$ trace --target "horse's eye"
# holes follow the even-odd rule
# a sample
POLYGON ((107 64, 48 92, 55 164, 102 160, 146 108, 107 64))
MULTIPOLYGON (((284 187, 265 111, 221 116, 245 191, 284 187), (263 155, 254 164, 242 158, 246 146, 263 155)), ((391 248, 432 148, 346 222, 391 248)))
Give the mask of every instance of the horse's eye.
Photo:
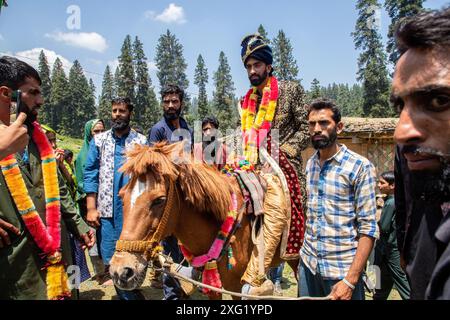
POLYGON ((161 205, 165 203, 166 199, 166 197, 161 197, 159 198, 158 198, 152 201, 151 207, 153 207, 161 205))

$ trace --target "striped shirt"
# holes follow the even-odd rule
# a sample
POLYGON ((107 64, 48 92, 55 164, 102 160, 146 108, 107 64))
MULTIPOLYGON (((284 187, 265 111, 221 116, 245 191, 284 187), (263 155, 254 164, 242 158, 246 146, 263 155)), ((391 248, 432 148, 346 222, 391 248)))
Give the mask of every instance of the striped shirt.
POLYGON ((340 150, 320 167, 318 152, 309 159, 306 168, 308 195, 308 207, 305 238, 300 254, 303 262, 313 274, 319 273, 325 279, 344 279, 353 261, 358 244, 358 235, 362 234, 378 239, 378 228, 376 220, 376 202, 375 191, 376 181, 375 168, 369 160, 349 150, 345 145, 341 145, 340 150))

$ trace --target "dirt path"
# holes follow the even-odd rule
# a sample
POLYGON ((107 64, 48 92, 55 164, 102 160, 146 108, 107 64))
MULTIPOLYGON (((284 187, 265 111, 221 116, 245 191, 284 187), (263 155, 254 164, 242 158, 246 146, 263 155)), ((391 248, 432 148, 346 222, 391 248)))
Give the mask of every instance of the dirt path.
MULTIPOLYGON (((88 280, 81 284, 80 291, 80 300, 118 300, 115 290, 113 286, 107 286, 99 285, 96 281, 88 280)), ((283 276, 281 286, 283 290, 283 296, 292 297, 297 297, 297 282, 291 268, 286 264, 283 272, 283 276)), ((148 300, 161 300, 163 297, 162 289, 155 289, 150 286, 150 282, 152 278, 152 274, 148 270, 146 279, 142 287, 142 292, 148 300)), ((191 297, 192 300, 207 300, 207 297, 199 292, 195 292, 191 297)), ((394 289, 391 293, 389 300, 399 300, 401 299, 397 291, 394 289)), ((366 292, 366 300, 372 300, 372 295, 366 292)), ((90 259, 88 258, 88 264, 92 275, 93 274, 91 265, 90 264, 90 259)), ((230 300, 232 296, 224 295, 224 300, 230 300)))
MULTIPOLYGON (((81 284, 80 291, 80 300, 118 300, 114 287, 110 286, 99 285, 96 280, 87 280, 81 284)), ((286 265, 284 271, 281 285, 282 287, 284 296, 296 297, 297 293, 297 284, 292 270, 286 265)), ((150 284, 152 277, 151 273, 147 271, 147 276, 142 287, 142 292, 148 300, 161 300, 163 297, 162 289, 156 289, 151 287, 150 284)), ((195 292, 190 298, 194 300, 205 300, 208 298, 199 292, 195 292)), ((231 296, 225 294, 224 299, 226 300, 230 300, 231 296)), ((89 266, 92 275, 91 266, 89 266)))

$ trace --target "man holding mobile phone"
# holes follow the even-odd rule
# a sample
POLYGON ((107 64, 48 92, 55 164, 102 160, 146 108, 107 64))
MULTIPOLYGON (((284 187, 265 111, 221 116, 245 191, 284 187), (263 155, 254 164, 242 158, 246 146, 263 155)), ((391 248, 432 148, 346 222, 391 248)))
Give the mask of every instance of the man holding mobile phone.
POLYGON ((9 83, 8 78, 12 77, 14 72, 13 68, 8 64, 4 63, 0 63, 0 139, 0 160, 10 154, 18 152, 24 149, 28 143, 29 139, 26 127, 23 125, 27 117, 25 113, 18 114, 16 120, 12 125, 10 122, 11 99, 13 95, 12 85, 9 83))
MULTIPOLYGON (((46 277, 53 270, 46 267, 57 259, 62 265, 72 266, 70 244, 67 237, 67 230, 80 239, 84 247, 92 247, 95 242, 94 236, 77 211, 64 184, 61 176, 51 171, 42 163, 51 163, 52 158, 43 159, 38 149, 39 145, 41 150, 48 147, 46 140, 41 139, 39 133, 40 125, 36 123, 39 108, 43 102, 40 86, 41 80, 36 70, 20 60, 10 57, 0 57, 0 119, 5 125, 9 125, 10 109, 13 90, 20 90, 17 108, 25 110, 26 114, 21 113, 15 123, 3 130, 16 131, 24 135, 30 134, 25 139, 29 143, 23 143, 27 148, 24 154, 14 152, 24 150, 16 146, 7 150, 7 160, 3 156, 0 160, 0 286, 0 300, 10 299, 25 300, 44 300, 50 298, 65 298, 70 294, 63 288, 55 294, 47 288, 46 277), (47 218, 46 204, 50 201, 58 202, 58 222, 47 218), (56 184, 59 197, 47 198, 44 177, 44 170, 52 187, 56 184), (32 206, 24 207, 17 194, 18 189, 32 202, 32 206), (40 227, 30 228, 29 219, 44 223, 45 231, 40 227), (40 237, 37 231, 51 233, 51 237, 40 237), (54 239, 61 239, 55 243, 49 243, 54 239), (58 226, 50 230, 49 225, 58 226), (21 124, 26 124, 28 128, 24 128, 21 124)), ((55 276, 53 272, 50 277, 55 276)))

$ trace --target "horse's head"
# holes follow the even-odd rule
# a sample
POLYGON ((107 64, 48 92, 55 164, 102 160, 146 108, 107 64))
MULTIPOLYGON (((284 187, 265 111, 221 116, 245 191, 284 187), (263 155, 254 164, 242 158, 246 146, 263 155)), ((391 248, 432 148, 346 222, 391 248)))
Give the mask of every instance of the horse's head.
POLYGON ((132 290, 142 285, 144 281, 149 257, 154 246, 158 245, 159 241, 170 235, 175 231, 182 208, 191 207, 200 212, 212 212, 219 220, 225 218, 228 209, 230 192, 227 185, 218 180, 223 178, 214 170, 202 164, 191 163, 190 155, 184 154, 184 143, 168 145, 161 143, 152 147, 144 146, 137 146, 131 151, 127 153, 127 161, 121 169, 125 173, 130 176, 130 181, 120 192, 123 202, 123 228, 113 257, 110 264, 110 272, 115 285, 124 290, 132 290))
MULTIPOLYGON (((121 169, 124 173, 130 176, 130 182, 119 192, 123 202, 123 226, 121 235, 117 245, 116 251, 111 261, 110 272, 114 282, 120 289, 131 290, 141 286, 145 278, 147 265, 148 251, 153 246, 152 239, 156 245, 159 240, 153 238, 165 211, 171 210, 168 204, 173 207, 176 195, 174 191, 169 192, 170 188, 174 187, 178 174, 176 167, 171 159, 172 155, 180 149, 178 145, 167 145, 161 143, 153 147, 143 146, 137 146, 131 151, 127 153, 127 161, 121 169)), ((158 237, 162 237, 173 229, 173 221, 167 221, 164 229, 158 237)))

